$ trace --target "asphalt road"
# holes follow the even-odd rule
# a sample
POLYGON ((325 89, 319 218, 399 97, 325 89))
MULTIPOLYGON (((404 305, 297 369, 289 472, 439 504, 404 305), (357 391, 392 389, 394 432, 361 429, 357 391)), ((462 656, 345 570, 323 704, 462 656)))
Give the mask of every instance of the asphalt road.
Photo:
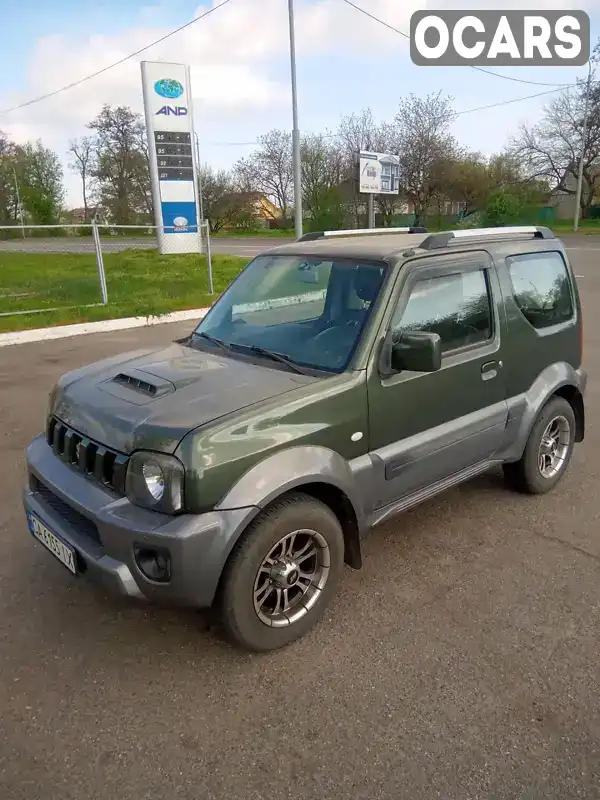
POLYGON ((600 341, 598 248, 572 251, 584 301, 586 361, 589 370, 587 439, 576 451, 568 475, 552 495, 534 499, 510 493, 496 473, 481 477, 418 508, 374 532, 366 542, 364 570, 346 572, 341 593, 323 622, 291 648, 265 656, 247 655, 230 648, 199 614, 175 612, 111 599, 84 581, 76 580, 28 535, 20 502, 26 442, 42 427, 49 388, 62 371, 125 349, 169 342, 187 326, 165 326, 0 349, 0 440, 3 444, 0 486, 0 794, 1 800, 187 800, 289 798, 296 800, 486 800, 600 798, 600 526, 600 341))
MULTIPOLYGON (((0 241, 0 267, 2 252, 55 253, 67 254, 76 253, 94 253, 94 247, 91 237, 47 238, 16 239, 5 241, 0 241)), ((283 238, 254 238, 233 237, 229 238, 211 238, 211 244, 212 252, 221 254, 234 255, 245 257, 253 257, 264 250, 292 240, 283 238)), ((101 241, 103 252, 107 253, 122 251, 128 249, 156 249, 156 240, 154 236, 146 236, 136 238, 114 237, 102 237, 101 241)))
MULTIPOLYGON (((91 237, 70 238, 33 238, 24 240, 16 239, 0 242, 0 268, 2 252, 57 253, 93 253, 94 249, 91 237)), ((251 258, 270 248, 293 241, 293 239, 281 238, 253 238, 232 237, 228 238, 211 238, 212 252, 222 254, 251 258)), ((154 236, 132 238, 118 237, 101 237, 103 252, 117 252, 127 249, 156 249, 156 241, 154 236)), ((562 239, 576 250, 600 248, 600 235, 563 235, 562 239)))

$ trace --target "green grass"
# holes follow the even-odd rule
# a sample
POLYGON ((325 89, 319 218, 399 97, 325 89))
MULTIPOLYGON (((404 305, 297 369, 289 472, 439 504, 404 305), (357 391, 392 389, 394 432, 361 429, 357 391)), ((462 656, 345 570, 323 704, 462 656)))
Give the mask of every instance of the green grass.
POLYGON ((107 306, 85 307, 87 303, 100 303, 100 291, 94 254, 39 254, 0 252, 0 312, 58 307, 57 311, 6 316, 0 316, 0 332, 133 316, 153 316, 179 310, 209 306, 250 260, 234 256, 212 255, 215 296, 209 296, 207 261, 205 255, 188 255, 162 256, 151 250, 129 250, 121 252, 104 254, 104 260, 109 302, 107 306))
POLYGON ((295 231, 292 229, 265 229, 261 228, 249 229, 223 229, 210 235, 214 238, 295 238, 295 231))
MULTIPOLYGON (((579 224, 579 229, 578 233, 582 235, 589 235, 600 234, 600 220, 593 219, 595 220, 581 220, 579 224)), ((556 233, 561 234, 575 234, 572 221, 557 221, 559 222, 552 223, 548 226, 556 233)))

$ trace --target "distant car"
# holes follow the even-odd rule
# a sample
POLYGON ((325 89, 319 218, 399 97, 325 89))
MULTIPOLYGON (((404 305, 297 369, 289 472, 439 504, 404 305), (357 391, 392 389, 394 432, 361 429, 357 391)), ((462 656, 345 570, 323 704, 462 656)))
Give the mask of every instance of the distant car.
POLYGON ((27 451, 29 479, 24 498, 31 533, 74 573, 97 577, 121 593, 159 602, 216 608, 230 638, 248 650, 265 651, 284 646, 312 629, 335 595, 345 563, 360 569, 362 537, 375 525, 496 465, 502 465, 510 486, 540 495, 554 488, 567 469, 575 443, 583 441, 586 373, 582 367, 582 317, 577 285, 563 245, 544 227, 455 231, 437 234, 374 231, 308 235, 253 258, 187 338, 158 351, 144 350, 109 359, 64 375, 51 394, 45 434, 34 439, 27 451))

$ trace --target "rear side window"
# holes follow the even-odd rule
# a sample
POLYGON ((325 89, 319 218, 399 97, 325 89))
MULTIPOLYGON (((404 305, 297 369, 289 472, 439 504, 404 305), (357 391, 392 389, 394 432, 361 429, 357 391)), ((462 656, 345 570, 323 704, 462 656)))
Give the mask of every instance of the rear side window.
POLYGON ((542 252, 540 253, 513 256, 506 259, 513 289, 514 298, 522 314, 532 326, 539 329, 566 322, 574 318, 574 305, 571 287, 566 265, 560 253, 556 252, 542 252))

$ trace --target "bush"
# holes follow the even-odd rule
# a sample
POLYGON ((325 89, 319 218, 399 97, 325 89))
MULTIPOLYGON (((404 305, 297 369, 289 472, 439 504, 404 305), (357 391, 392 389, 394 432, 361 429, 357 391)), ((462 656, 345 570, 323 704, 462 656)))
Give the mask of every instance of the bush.
POLYGON ((517 197, 503 190, 499 190, 491 195, 486 206, 483 216, 483 225, 486 227, 495 227, 515 224, 519 222, 524 212, 521 202, 517 197))

